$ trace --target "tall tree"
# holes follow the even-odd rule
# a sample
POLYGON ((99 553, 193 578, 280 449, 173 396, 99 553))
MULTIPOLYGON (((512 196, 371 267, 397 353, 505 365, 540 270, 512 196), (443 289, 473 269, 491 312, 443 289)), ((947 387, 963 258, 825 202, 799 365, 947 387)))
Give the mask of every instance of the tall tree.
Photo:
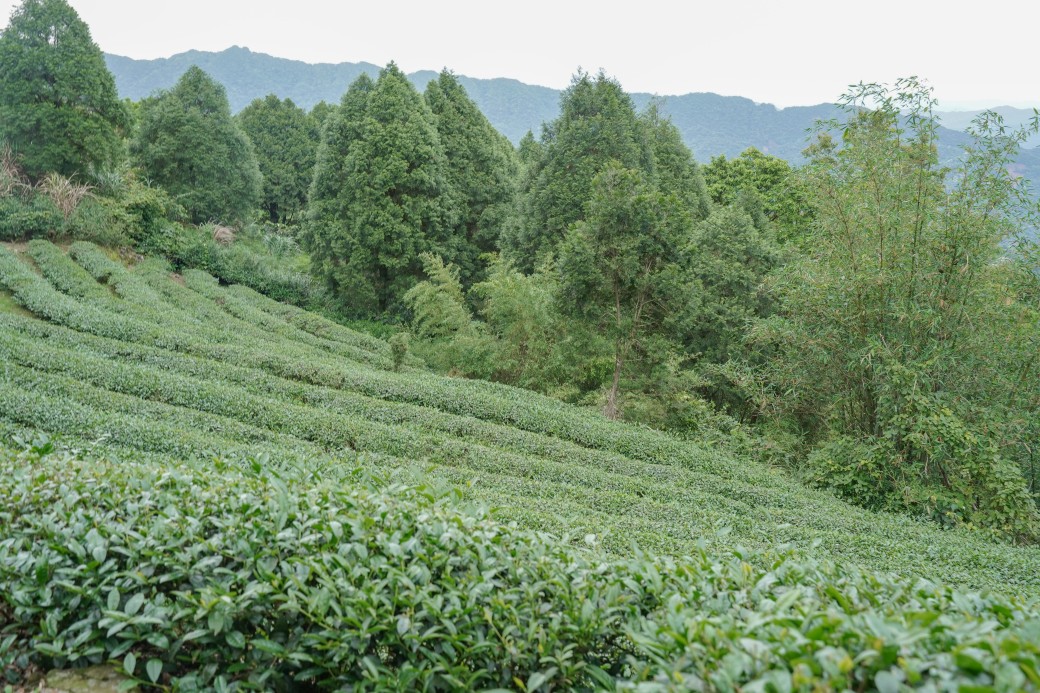
POLYGON ((93 41, 87 26, 65 0, 25 0, 12 14, 10 23, 0 36, 0 141, 6 141, 20 159, 24 172, 33 178, 40 178, 50 171, 69 176, 84 173, 91 166, 111 165, 123 156, 122 136, 129 125, 128 111, 117 95, 113 77, 106 67, 101 51, 93 41))
POLYGON ((692 153, 682 140, 681 133, 668 119, 661 116, 656 102, 651 104, 641 118, 649 141, 652 155, 652 179, 659 192, 675 196, 694 219, 702 220, 707 218, 711 211, 711 203, 701 168, 694 159, 692 153))
POLYGON ((687 280, 684 253, 689 234, 690 217, 675 196, 661 194, 647 182, 642 172, 611 163, 595 178, 585 220, 573 225, 560 249, 561 301, 566 311, 599 327, 614 343, 614 369, 604 412, 608 418, 615 419, 620 415, 620 390, 622 378, 635 348, 649 335, 665 335, 667 322, 681 310, 691 293, 687 280))
POLYGON ((752 147, 733 159, 728 159, 723 155, 715 156, 703 170, 711 200, 720 206, 737 205, 751 215, 760 231, 768 221, 779 240, 787 242, 802 239, 805 235, 812 218, 812 210, 809 204, 809 194, 803 180, 786 160, 767 155, 752 147))
POLYGON ((1018 445, 1004 434, 1011 408, 1036 405, 1014 402, 1015 391, 1035 391, 1036 373, 1030 370, 1032 342, 1022 343, 1021 306, 1006 281, 1003 243, 1012 229, 1016 183, 1007 167, 1027 133, 1010 134, 992 120, 983 121, 952 178, 938 162, 932 92, 912 79, 892 87, 861 85, 845 96, 846 122, 822 124, 824 130, 843 132, 840 149, 826 135, 812 151, 808 180, 816 215, 805 256, 787 266, 777 282, 782 317, 767 324, 781 355, 773 374, 782 405, 821 438, 842 437, 811 458, 821 477, 861 502, 911 506, 916 512, 953 516, 1020 537, 1040 537, 1040 519, 1012 460, 1018 445))
POLYGON ((317 146, 314 123, 304 110, 295 105, 290 99, 280 100, 274 94, 262 99, 256 99, 236 117, 239 125, 251 141, 263 179, 263 192, 261 204, 272 222, 298 221, 306 206, 308 190, 312 180, 317 146))
POLYGON ((146 103, 137 135, 132 145, 132 153, 135 161, 150 179, 163 187, 181 204, 195 223, 211 221, 231 222, 245 218, 259 205, 262 179, 252 145, 232 119, 225 88, 196 66, 191 66, 172 89, 146 103))
POLYGON ((633 170, 649 171, 652 167, 652 153, 649 141, 631 100, 616 81, 601 73, 594 77, 580 72, 561 96, 561 115, 545 128, 542 135, 543 157, 535 176, 530 176, 520 198, 520 222, 501 241, 504 254, 521 269, 530 272, 541 255, 555 252, 571 224, 584 218, 586 204, 591 196, 593 179, 613 160, 633 170))
POLYGON ((781 256, 769 231, 756 228, 751 217, 742 208, 732 206, 716 208, 707 219, 695 224, 689 248, 691 273, 700 285, 698 301, 691 303, 689 312, 684 316, 683 345, 688 353, 710 363, 721 363, 740 356, 742 342, 753 322, 770 314, 772 304, 763 285, 768 274, 780 265, 781 256))
POLYGON ((434 252, 453 262, 458 253, 457 200, 447 173, 448 163, 428 105, 393 62, 382 70, 376 83, 362 77, 350 87, 338 111, 326 126, 313 181, 305 242, 312 256, 314 273, 328 284, 347 310, 364 315, 400 310, 403 295, 422 275, 421 253, 434 252))
POLYGON ((468 286, 483 276, 479 255, 497 250, 499 234, 512 211, 519 165, 514 149, 507 139, 495 130, 452 73, 446 70, 426 87, 425 98, 434 116, 437 129, 450 165, 447 172, 451 184, 459 194, 462 216, 460 221, 465 243, 460 245, 455 264, 459 269, 463 285, 468 286))

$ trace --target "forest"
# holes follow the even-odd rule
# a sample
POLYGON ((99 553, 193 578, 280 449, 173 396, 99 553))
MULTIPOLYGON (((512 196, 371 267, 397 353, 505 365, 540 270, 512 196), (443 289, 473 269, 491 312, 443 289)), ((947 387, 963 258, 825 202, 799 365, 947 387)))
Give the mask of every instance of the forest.
POLYGON ((939 158, 940 108, 925 80, 856 84, 837 100, 836 117, 816 123, 797 166, 755 149, 698 162, 654 99, 643 108, 607 73, 576 72, 553 119, 515 145, 497 131, 447 68, 419 91, 395 63, 343 86, 342 100, 305 109, 273 93, 233 114, 224 86, 194 65, 172 87, 135 101, 122 98, 88 27, 65 0, 23 0, 0 35, 0 493, 0 683, 34 687, 53 671, 106 665, 128 686, 182 690, 905 690, 1040 690, 1040 205, 1013 162, 1040 124, 1011 127, 993 110, 975 115, 955 162, 939 158))

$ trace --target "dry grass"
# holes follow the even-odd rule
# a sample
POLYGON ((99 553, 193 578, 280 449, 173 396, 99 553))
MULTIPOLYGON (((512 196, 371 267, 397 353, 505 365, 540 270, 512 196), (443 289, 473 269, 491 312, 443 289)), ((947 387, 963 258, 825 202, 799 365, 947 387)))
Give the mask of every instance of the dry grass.
POLYGON ((51 173, 38 183, 37 189, 46 194, 61 212, 65 220, 69 219, 83 199, 91 194, 92 186, 84 184, 78 184, 67 178, 57 173, 51 173))

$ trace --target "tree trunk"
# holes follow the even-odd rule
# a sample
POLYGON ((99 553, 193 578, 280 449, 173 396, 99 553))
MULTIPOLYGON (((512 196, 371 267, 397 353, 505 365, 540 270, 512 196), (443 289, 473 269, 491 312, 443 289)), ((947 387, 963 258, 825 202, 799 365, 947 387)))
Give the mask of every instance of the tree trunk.
POLYGON ((620 377, 623 365, 623 352, 621 346, 618 345, 615 358, 615 367, 611 387, 608 392, 607 401, 604 410, 604 415, 610 420, 617 420, 620 415, 618 404, 618 400, 620 377))

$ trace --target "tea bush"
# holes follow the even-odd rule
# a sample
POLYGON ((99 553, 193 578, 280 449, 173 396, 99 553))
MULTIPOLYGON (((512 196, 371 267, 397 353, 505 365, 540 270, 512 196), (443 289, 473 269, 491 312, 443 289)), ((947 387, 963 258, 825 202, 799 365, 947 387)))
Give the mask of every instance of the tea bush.
POLYGON ((407 365, 394 373, 389 345, 238 286, 225 287, 200 272, 176 277, 162 261, 141 261, 131 269, 89 244, 74 245, 75 263, 54 246, 42 241, 31 244, 26 256, 0 249, 0 323, 0 420, 60 435, 67 445, 120 459, 182 459, 205 463, 218 453, 242 459, 259 456, 288 475, 334 481, 346 471, 333 457, 363 458, 365 467, 421 480, 440 479, 460 489, 466 500, 492 507, 497 518, 559 533, 571 544, 590 534, 615 557, 631 555, 632 546, 674 555, 692 551, 706 535, 715 547, 749 546, 755 553, 788 541, 813 556, 852 562, 876 570, 943 581, 961 588, 997 590, 1006 595, 1040 596, 1040 550, 992 543, 986 535, 853 508, 826 493, 811 489, 747 456, 733 456, 716 438, 683 442, 649 429, 607 423, 597 415, 533 393, 499 385, 439 377, 407 365), (35 316, 13 312, 16 301, 35 316))
POLYGON ((756 557, 739 550, 723 555, 700 550, 685 558, 611 558, 594 549, 567 549, 550 536, 501 525, 482 512, 462 508, 456 496, 355 471, 345 483, 312 482, 283 477, 255 462, 242 465, 215 460, 205 465, 84 460, 40 447, 19 452, 0 448, 0 613, 0 668, 15 683, 29 665, 68 666, 111 661, 141 681, 188 690, 235 685, 276 690, 301 685, 372 690, 505 688, 528 691, 557 689, 720 690, 1024 690, 1040 688, 1040 615, 1035 604, 859 571, 783 551, 756 557))

